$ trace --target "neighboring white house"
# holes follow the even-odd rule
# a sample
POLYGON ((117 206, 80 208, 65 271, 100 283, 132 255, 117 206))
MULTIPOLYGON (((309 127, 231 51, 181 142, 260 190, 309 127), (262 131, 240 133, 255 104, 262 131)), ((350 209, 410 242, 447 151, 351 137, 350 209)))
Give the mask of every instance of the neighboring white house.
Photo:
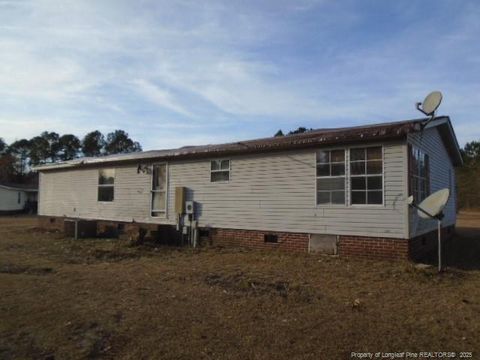
POLYGON ((26 209, 27 203, 36 203, 37 199, 37 195, 38 189, 35 189, 30 186, 26 186, 21 184, 0 184, 0 213, 11 213, 20 212, 26 209))
POLYGON ((422 119, 347 128, 316 130, 301 134, 217 145, 193 146, 170 150, 149 151, 137 153, 80 159, 36 167, 40 174, 39 193, 39 214, 53 218, 75 218, 141 224, 175 225, 186 216, 175 207, 178 188, 186 188, 186 200, 194 201, 194 215, 198 228, 210 230, 210 239, 219 244, 310 251, 326 241, 334 242, 341 254, 387 257, 414 257, 428 241, 427 237, 435 228, 435 221, 421 220, 405 201, 411 193, 419 201, 438 189, 449 187, 452 195, 445 210, 444 226, 450 230, 456 223, 456 200, 455 167, 462 164, 459 148, 449 117, 438 117, 431 121, 422 119))

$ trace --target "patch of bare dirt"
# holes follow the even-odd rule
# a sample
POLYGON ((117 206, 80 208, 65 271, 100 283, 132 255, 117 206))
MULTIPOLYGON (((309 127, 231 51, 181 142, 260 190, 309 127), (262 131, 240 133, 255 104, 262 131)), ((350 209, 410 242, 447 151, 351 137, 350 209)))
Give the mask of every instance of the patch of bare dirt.
POLYGON ((279 296, 286 299, 293 296, 302 298, 304 301, 311 302, 315 298, 319 297, 312 288, 306 284, 302 285, 294 285, 287 281, 253 277, 242 272, 231 274, 224 274, 218 273, 208 274, 204 279, 206 284, 219 287, 227 291, 256 295, 264 295, 279 296))
MULTIPOLYGON (((131 247, 126 241, 107 239, 63 239, 59 234, 28 230, 36 226, 31 218, 0 218, 0 359, 242 359, 346 359, 354 351, 473 351, 473 358, 480 357, 480 226, 460 227, 449 256, 447 273, 437 274, 435 266, 418 267, 407 262, 372 261, 276 252, 261 252, 231 249, 201 249, 197 250, 161 247, 131 247)), ((470 225, 480 218, 469 216, 470 225)))

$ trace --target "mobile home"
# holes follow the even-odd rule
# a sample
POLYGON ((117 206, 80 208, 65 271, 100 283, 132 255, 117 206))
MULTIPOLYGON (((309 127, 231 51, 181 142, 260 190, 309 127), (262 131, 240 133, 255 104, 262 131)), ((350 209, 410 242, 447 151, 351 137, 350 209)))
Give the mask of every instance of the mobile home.
POLYGON ((431 248, 430 236, 436 229, 436 221, 420 219, 405 201, 410 194, 419 202, 435 190, 449 188, 451 192, 443 223, 445 234, 452 233, 456 220, 456 197, 455 168, 463 163, 450 118, 443 115, 432 120, 421 119, 345 128, 314 130, 306 133, 216 145, 189 146, 171 150, 150 151, 93 158, 83 158, 39 167, 39 213, 47 223, 57 223, 70 218, 117 224, 164 228, 182 231, 189 224, 206 235, 213 244, 228 246, 243 246, 261 249, 279 249, 295 251, 330 251, 345 255, 391 258, 416 258, 431 248), (184 206, 185 201, 192 209, 192 215, 184 206))

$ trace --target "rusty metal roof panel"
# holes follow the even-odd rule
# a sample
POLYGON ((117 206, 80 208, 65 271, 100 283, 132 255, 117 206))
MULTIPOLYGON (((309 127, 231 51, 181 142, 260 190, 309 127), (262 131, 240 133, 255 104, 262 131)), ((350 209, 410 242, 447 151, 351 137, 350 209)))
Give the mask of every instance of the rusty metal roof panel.
POLYGON ((164 159, 182 159, 254 153, 258 153, 314 147, 318 147, 335 144, 343 144, 357 142, 368 142, 384 140, 391 140, 403 138, 409 133, 420 131, 428 119, 418 119, 361 126, 313 130, 299 134, 265 138, 228 143, 196 146, 187 146, 175 149, 155 150, 125 154, 119 154, 96 157, 86 157, 68 161, 37 166, 35 170, 42 171, 83 166, 124 162, 143 162, 164 159))

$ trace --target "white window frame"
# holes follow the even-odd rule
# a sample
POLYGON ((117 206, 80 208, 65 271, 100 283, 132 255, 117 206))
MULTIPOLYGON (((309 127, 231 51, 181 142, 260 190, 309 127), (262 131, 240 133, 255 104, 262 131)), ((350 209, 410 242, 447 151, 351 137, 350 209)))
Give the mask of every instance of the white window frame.
POLYGON ((210 183, 229 183, 231 179, 231 159, 226 158, 222 158, 220 159, 211 159, 209 163, 210 171, 210 183), (228 170, 229 177, 228 175, 229 180, 212 181, 212 174, 215 173, 223 172, 227 172, 228 170), (224 169, 212 170, 212 162, 214 161, 228 161, 228 169, 224 169))
POLYGON ((169 179, 169 167, 167 162, 156 163, 151 165, 151 173, 150 194, 149 192, 150 198, 150 218, 167 218, 168 214, 168 201, 169 179), (153 190, 154 176, 154 166, 160 166, 165 164, 166 172, 165 176, 166 178, 165 190, 153 190), (165 192, 165 210, 153 210, 153 194, 158 192, 165 192), (153 215, 154 212, 159 215, 153 215))
MULTIPOLYGON (((429 154, 419 147, 412 144, 408 148, 409 150, 418 151, 424 158, 425 172, 425 176, 420 176, 419 172, 418 163, 417 167, 413 173, 409 174, 411 178, 410 183, 411 184, 410 195, 414 196, 415 202, 419 203, 429 196, 431 192, 430 173, 430 158, 429 154), (419 198, 420 191, 418 185, 416 188, 413 186, 414 182, 413 180, 416 180, 416 185, 420 184, 420 179, 424 185, 424 189, 422 189, 424 196, 419 198), (428 168, 426 165, 426 159, 428 159, 428 168)), ((410 158, 413 154, 409 153, 408 155, 410 158)))
MULTIPOLYGON (((324 149, 320 148, 315 151, 315 204, 317 208, 330 207, 346 207, 347 203, 347 158, 347 148, 326 148, 324 149), (318 179, 331 179, 334 178, 344 178, 344 193, 345 191, 344 199, 344 204, 328 203, 318 204, 318 179), (342 149, 344 152, 344 176, 317 176, 318 151, 327 151, 330 153, 329 158, 329 162, 330 166, 333 164, 341 164, 341 162, 330 162, 331 156, 331 151, 337 151, 342 149)), ((325 190, 324 192, 333 192, 330 190, 325 190)))
MULTIPOLYGON (((385 207, 385 162, 384 145, 374 144, 372 145, 364 145, 352 146, 348 148, 348 200, 349 206, 354 208, 363 207, 385 207), (352 176, 350 162, 351 164, 351 149, 364 149, 373 148, 375 147, 381 147, 382 161, 382 170, 381 175, 382 179, 382 203, 376 204, 352 204, 352 191, 351 180, 352 176)), ((355 175, 352 177, 377 177, 381 174, 375 174, 370 175, 367 174, 363 175, 355 175)), ((365 161, 366 165, 367 163, 366 159, 365 161)), ((366 191, 368 192, 368 188, 366 191)))
POLYGON ((98 169, 97 174, 97 202, 100 203, 109 204, 114 202, 115 200, 115 192, 116 172, 116 168, 107 167, 105 168, 98 169), (113 170, 114 177, 114 183, 112 184, 100 184, 100 171, 102 171, 103 170, 113 170), (113 189, 113 199, 110 201, 99 200, 99 189, 101 188, 105 188, 108 187, 112 187, 113 189))

